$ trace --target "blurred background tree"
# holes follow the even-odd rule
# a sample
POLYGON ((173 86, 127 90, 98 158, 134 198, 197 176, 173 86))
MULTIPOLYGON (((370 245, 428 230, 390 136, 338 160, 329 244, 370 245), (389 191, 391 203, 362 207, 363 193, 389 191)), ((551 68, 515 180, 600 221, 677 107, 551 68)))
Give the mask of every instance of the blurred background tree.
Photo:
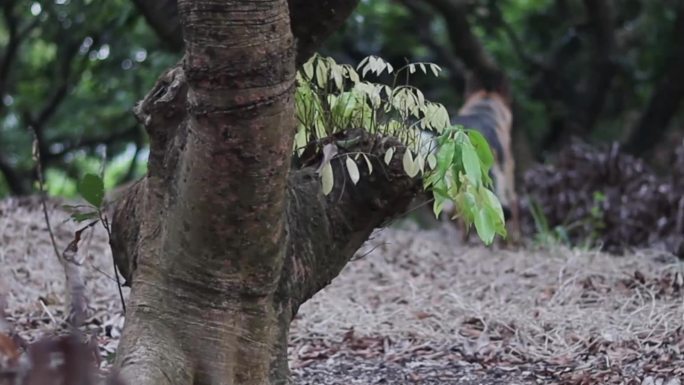
MULTIPOLYGON (((646 157, 654 166, 665 165, 682 136, 684 83, 684 0, 553 0, 362 0, 353 17, 327 44, 322 54, 353 65, 369 54, 379 55, 398 67, 407 60, 435 62, 446 70, 441 78, 417 77, 413 81, 433 99, 446 104, 454 114, 461 104, 466 70, 485 71, 492 63, 504 70, 511 80, 514 98, 515 130, 514 144, 519 174, 535 162, 546 160, 576 136, 588 142, 620 141, 633 154, 646 157)), ((174 0, 114 0, 103 2, 88 0, 53 0, 37 1, 1 0, 0 27, 0 196, 32 193, 35 169, 31 156, 31 128, 36 131, 51 194, 74 195, 76 177, 97 170, 104 156, 107 161, 106 187, 110 188, 143 175, 146 156, 146 137, 131 113, 132 105, 146 93, 163 70, 180 59, 181 41, 174 0)))

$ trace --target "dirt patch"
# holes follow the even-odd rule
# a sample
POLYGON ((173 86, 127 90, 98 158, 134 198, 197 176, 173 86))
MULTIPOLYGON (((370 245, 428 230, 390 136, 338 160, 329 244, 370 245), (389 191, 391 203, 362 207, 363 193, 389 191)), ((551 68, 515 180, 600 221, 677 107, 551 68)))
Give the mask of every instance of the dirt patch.
MULTIPOLYGON (((377 232, 333 283, 302 307, 291 332, 290 359, 296 379, 303 384, 398 384, 637 383, 660 380, 673 385, 684 376, 684 314, 682 264, 674 257, 654 251, 615 257, 600 253, 563 249, 510 251, 461 247, 452 227, 428 231, 388 229, 377 232)), ((53 254, 37 200, 0 200, 0 292, 6 294, 10 324, 28 341, 63 329, 64 272, 53 254)), ((115 351, 123 322, 104 231, 99 229, 87 234, 79 254, 85 267, 90 313, 88 328, 100 348, 102 368, 107 368, 115 351)), ((67 217, 53 202, 50 215, 62 248, 68 243, 75 227, 62 221, 67 217)))

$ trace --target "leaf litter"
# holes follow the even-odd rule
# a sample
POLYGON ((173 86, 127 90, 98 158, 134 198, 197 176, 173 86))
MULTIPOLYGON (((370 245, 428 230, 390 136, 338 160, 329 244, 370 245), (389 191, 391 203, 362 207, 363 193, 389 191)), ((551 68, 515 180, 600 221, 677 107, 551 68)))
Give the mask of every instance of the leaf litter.
MULTIPOLYGON (((291 328, 289 355, 294 378, 301 384, 585 384, 648 384, 679 385, 684 377, 684 309, 681 261, 665 253, 644 250, 620 256, 561 248, 513 251, 459 245, 455 228, 448 226, 429 231, 393 228, 377 231, 337 279, 303 306, 291 328)), ((37 198, 0 200, 0 290, 6 301, 6 326, 0 325, 0 364, 42 337, 62 335, 68 330, 64 274, 52 250, 37 198)), ((101 370, 110 370, 124 321, 111 267, 111 256, 103 229, 85 231, 79 248, 89 305, 84 335, 98 348, 101 370)), ((53 200, 49 208, 57 239, 62 248, 72 239, 75 225, 63 222, 69 215, 53 200)))

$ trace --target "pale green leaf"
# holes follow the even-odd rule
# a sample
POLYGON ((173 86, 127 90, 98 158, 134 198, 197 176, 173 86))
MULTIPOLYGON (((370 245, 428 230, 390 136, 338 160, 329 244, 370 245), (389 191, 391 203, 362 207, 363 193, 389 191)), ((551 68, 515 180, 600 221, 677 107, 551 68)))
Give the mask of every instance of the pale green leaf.
POLYGON ((343 77, 340 68, 337 66, 331 68, 331 73, 333 77, 333 79, 337 88, 337 90, 342 91, 343 89, 343 77))
POLYGON ((325 87, 327 83, 327 68, 322 61, 318 61, 316 66, 315 69, 316 75, 316 79, 317 83, 320 88, 325 88, 325 87))
POLYGON ((368 56, 361 60, 361 61, 357 66, 357 71, 363 67, 363 66, 367 64, 371 56, 368 56))
POLYGON ((433 192, 434 199, 433 206, 433 214, 434 212, 436 218, 439 218, 439 216, 443 209, 443 207, 447 200, 447 198, 443 195, 436 192, 433 192))
POLYGON ((418 168, 413 158, 411 151, 408 149, 406 149, 402 158, 402 165, 407 175, 412 178, 416 176, 418 172, 418 168))
POLYGON ((419 63, 419 65, 421 69, 424 74, 427 74, 427 71, 425 65, 423 63, 419 63))
POLYGON ((354 184, 357 184, 360 178, 360 175, 358 167, 355 161, 348 156, 347 155, 346 162, 346 167, 348 171, 349 175, 351 179, 354 184))
POLYGON ((437 159, 433 153, 429 153, 427 157, 428 167, 429 165, 430 169, 434 169, 436 167, 437 163, 437 159))
POLYGON ((330 162, 327 162, 323 167, 321 171, 322 191, 324 195, 328 195, 332 191, 334 183, 334 178, 332 166, 330 162))
POLYGON ((304 74, 305 74, 308 81, 310 81, 313 79, 314 73, 313 59, 309 59, 303 66, 304 74))
POLYGON ((384 162, 388 165, 389 165, 391 161, 395 151, 394 147, 392 147, 386 151, 384 158, 384 162))
POLYGON ((323 148, 323 158, 317 170, 315 171, 318 173, 322 171, 327 164, 328 166, 330 162, 334 155, 336 155, 338 151, 338 149, 336 145, 331 143, 327 143, 323 148))
POLYGON ((418 170, 422 173, 426 172, 425 171, 425 156, 420 154, 417 154, 416 161, 418 170))
POLYGON ((373 167, 372 164, 370 160, 366 155, 367 154, 363 154, 363 158, 364 158, 370 175, 373 171, 373 167))

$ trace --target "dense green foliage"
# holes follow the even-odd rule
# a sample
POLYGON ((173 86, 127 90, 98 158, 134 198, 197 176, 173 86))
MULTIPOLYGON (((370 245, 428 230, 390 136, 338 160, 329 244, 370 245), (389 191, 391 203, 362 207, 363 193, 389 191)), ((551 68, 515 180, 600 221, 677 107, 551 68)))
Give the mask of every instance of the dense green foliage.
MULTIPOLYGON (((108 187, 144 172, 144 161, 129 170, 130 161, 134 155, 142 155, 145 138, 131 111, 132 107, 149 89, 158 75, 176 60, 178 55, 162 51, 156 38, 129 0, 116 0, 104 2, 84 0, 58 0, 54 2, 35 2, 13 1, 3 2, 0 26, 0 44, 3 60, 8 66, 6 81, 2 83, 3 102, 0 106, 0 162, 8 166, 20 181, 15 188, 28 189, 32 174, 30 126, 37 132, 40 139, 42 159, 50 166, 46 169, 49 193, 68 195, 76 194, 75 178, 87 172, 97 172, 106 145, 106 156, 110 162, 106 182, 108 187), (17 45, 16 52, 8 52, 10 45, 17 45)), ((0 195, 7 194, 9 185, 0 177, 0 195)))

